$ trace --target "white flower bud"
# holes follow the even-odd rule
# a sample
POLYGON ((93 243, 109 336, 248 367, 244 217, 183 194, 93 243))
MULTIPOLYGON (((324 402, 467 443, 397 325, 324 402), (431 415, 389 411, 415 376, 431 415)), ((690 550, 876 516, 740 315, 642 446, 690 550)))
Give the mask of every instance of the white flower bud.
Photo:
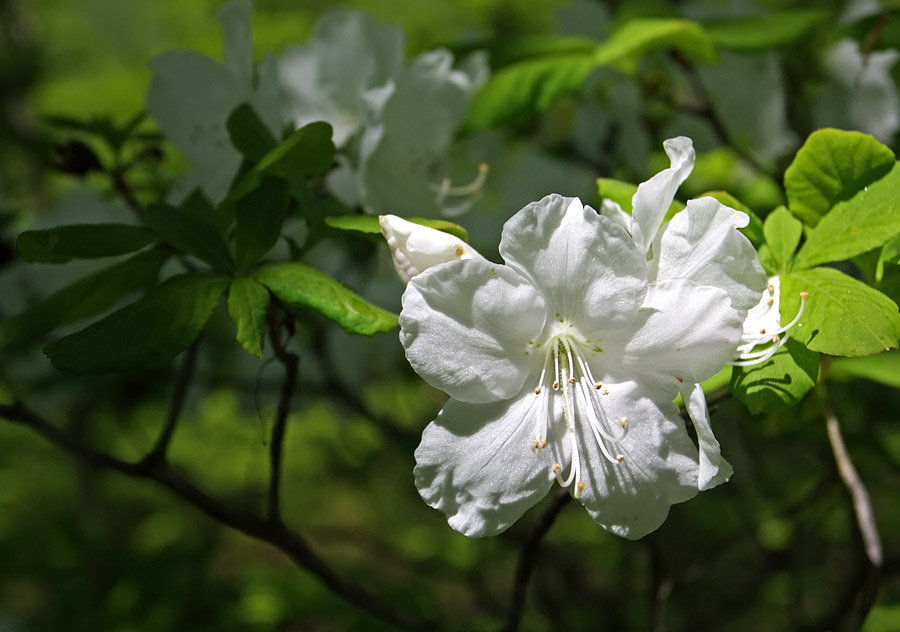
POLYGON ((408 283, 412 277, 435 265, 463 259, 475 258, 484 259, 481 255, 465 242, 450 234, 405 220, 395 215, 380 215, 379 220, 381 231, 388 244, 398 274, 404 283, 408 283))

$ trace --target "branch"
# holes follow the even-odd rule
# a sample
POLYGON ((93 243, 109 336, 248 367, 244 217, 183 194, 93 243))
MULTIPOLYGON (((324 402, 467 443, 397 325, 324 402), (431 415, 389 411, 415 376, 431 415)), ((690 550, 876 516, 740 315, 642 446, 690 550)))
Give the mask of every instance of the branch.
POLYGON ((549 531, 560 512, 567 504, 569 496, 568 490, 560 490, 538 518, 522 546, 516 571, 506 632, 517 632, 524 610, 527 588, 536 562, 538 549, 541 541, 549 531))
POLYGON ((302 536, 283 525, 260 517, 252 513, 230 507, 199 489, 171 468, 165 460, 144 459, 136 463, 122 460, 91 448, 69 433, 53 425, 21 403, 10 405, 0 404, 0 416, 28 427, 52 443, 75 455, 91 465, 115 471, 128 476, 150 480, 167 489, 217 522, 275 547, 317 578, 335 594, 358 607, 400 628, 417 632, 428 632, 441 629, 436 622, 402 611, 358 585, 342 577, 311 549, 302 536))
POLYGON ((276 523, 281 523, 280 492, 282 473, 283 447, 287 421, 291 408, 291 404, 298 377, 299 367, 299 357, 295 354, 287 352, 280 338, 279 327, 271 315, 268 322, 270 336, 276 358, 285 368, 285 373, 280 392, 275 421, 273 426, 270 447, 270 472, 268 502, 268 511, 269 519, 276 523))
POLYGON ((195 341, 187 350, 178 373, 170 407, 166 420, 154 446, 146 456, 144 460, 164 461, 176 427, 184 407, 188 390, 194 375, 199 345, 199 341, 195 341))

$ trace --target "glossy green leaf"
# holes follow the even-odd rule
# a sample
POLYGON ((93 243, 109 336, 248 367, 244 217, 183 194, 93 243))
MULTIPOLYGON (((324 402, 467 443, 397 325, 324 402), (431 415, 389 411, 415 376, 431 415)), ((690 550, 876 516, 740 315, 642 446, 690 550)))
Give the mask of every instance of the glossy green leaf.
POLYGON ((731 379, 731 389, 736 398, 743 402, 752 414, 767 413, 786 408, 800 401, 815 385, 818 378, 819 362, 820 355, 806 348, 803 344, 791 338, 767 362, 747 367, 734 367, 731 379))
POLYGON ((556 36, 543 33, 534 35, 516 35, 485 40, 477 40, 452 47, 455 58, 462 59, 473 52, 484 51, 488 54, 491 70, 496 73, 501 69, 514 63, 529 59, 576 53, 591 53, 597 48, 597 41, 589 38, 568 36, 556 36))
POLYGON ((12 339, 19 340, 34 339, 56 328, 97 314, 113 306, 129 293, 155 284, 160 269, 171 253, 159 250, 150 250, 98 272, 89 275, 55 292, 46 298, 4 322, 3 327, 5 334, 12 339))
POLYGON ((189 273, 173 277, 150 291, 142 298, 78 332, 67 336, 46 346, 44 352, 56 368, 78 374, 86 374, 160 368, 165 365, 194 342, 205 326, 230 281, 227 276, 209 273, 189 273))
POLYGON ((215 270, 227 273, 233 273, 235 268, 230 252, 220 232, 210 218, 193 213, 183 208, 178 208, 165 204, 154 204, 145 209, 145 219, 148 225, 164 240, 176 248, 194 256, 209 264, 215 270))
POLYGON ((838 356, 861 356, 874 354, 897 346, 900 339, 900 314, 896 303, 879 291, 832 268, 821 267, 795 271, 782 277, 781 298, 782 321, 792 318, 799 310, 801 290, 809 293, 807 308, 799 324, 791 330, 791 335, 805 344, 811 350, 838 356))
MULTIPOLYGON (((325 218, 325 224, 333 228, 370 234, 381 234, 380 226, 377 217, 372 215, 343 215, 339 216, 329 216, 325 218)), ((465 228, 447 220, 415 217, 405 217, 407 221, 452 234, 462 240, 468 242, 468 233, 465 228)))
POLYGON ((335 148, 332 138, 332 126, 325 122, 319 121, 305 125, 294 132, 259 161, 258 169, 261 174, 273 175, 285 178, 293 178, 324 173, 333 165, 335 148))
POLYGON ((763 229, 763 222, 755 212, 748 206, 743 203, 734 196, 726 191, 716 190, 704 192, 696 198, 707 197, 712 197, 728 207, 741 211, 748 215, 749 221, 748 226, 739 229, 754 245, 758 246, 765 241, 763 229))
POLYGON ((270 301, 270 295, 267 289, 251 278, 242 277, 234 280, 231 284, 228 297, 228 312, 237 327, 237 340, 248 352, 261 359, 266 335, 266 319, 270 301))
POLYGON ((240 153, 253 162, 258 162, 276 147, 277 141, 273 136, 269 129, 249 103, 242 103, 233 110, 227 120, 226 125, 232 144, 240 153))
POLYGON ((156 240, 154 233, 146 227, 122 224, 77 224, 41 230, 23 232, 17 239, 17 249, 20 256, 29 263, 65 263, 74 259, 96 258, 126 254, 139 250, 156 240))
POLYGON ((244 271, 254 264, 274 246, 280 236, 282 227, 288 211, 289 194, 287 182, 281 179, 267 176, 262 179, 259 187, 237 201, 235 207, 236 230, 235 235, 235 260, 239 271, 244 271))
POLYGON ((398 325, 398 319, 396 315, 370 303, 348 288, 311 267, 299 262, 266 265, 256 270, 253 276, 270 290, 286 306, 293 309, 312 308, 337 323, 347 332, 366 335, 391 331, 398 325))
POLYGON ((767 268, 768 274, 782 274, 790 270, 792 259, 801 239, 803 228, 802 223, 794 217, 784 206, 777 208, 767 216, 763 228, 766 244, 772 258, 771 269, 767 268))
POLYGON ((761 51, 782 46, 793 42, 807 34, 824 15, 822 11, 808 10, 799 10, 767 15, 748 16, 703 22, 703 28, 715 45, 727 49, 739 51, 761 51))
POLYGON ((698 23, 682 19, 666 18, 631 19, 618 29, 594 51, 594 62, 598 65, 616 65, 634 60, 638 56, 651 50, 663 48, 675 48, 692 60, 699 63, 713 63, 719 59, 714 43, 698 23))
POLYGON ((900 233, 900 166, 896 165, 889 174, 865 187, 847 200, 836 204, 809 234, 796 259, 796 267, 809 267, 828 262, 846 260, 879 247, 900 233))
POLYGON ((900 351, 889 351, 870 356, 834 358, 831 362, 828 377, 832 379, 846 381, 854 379, 866 379, 896 388, 900 388, 900 351))
POLYGON ((850 198, 862 189, 883 177, 895 166, 894 153, 874 138, 860 132, 831 129, 823 129, 812 133, 797 153, 793 161, 785 172, 784 181, 790 211, 809 226, 816 226, 824 215, 837 203, 850 198))
POLYGON ((527 60, 511 65, 492 75, 487 84, 474 94, 471 101, 465 126, 468 130, 482 130, 510 121, 524 118, 547 109, 561 97, 578 89, 596 66, 592 50, 527 60))

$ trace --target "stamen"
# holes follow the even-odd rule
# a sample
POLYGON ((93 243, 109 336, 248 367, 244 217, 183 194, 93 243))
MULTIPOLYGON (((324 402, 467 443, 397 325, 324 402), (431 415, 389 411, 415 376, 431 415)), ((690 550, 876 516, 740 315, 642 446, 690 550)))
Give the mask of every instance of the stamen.
MULTIPOLYGON (((779 326, 774 330, 761 327, 759 335, 742 335, 741 342, 737 349, 738 354, 735 360, 726 364, 740 367, 757 365, 767 361, 789 340, 790 336, 787 332, 799 322, 805 311, 808 298, 808 292, 800 291, 801 305, 797 314, 791 322, 784 326, 779 326), (761 345, 769 345, 762 349, 754 350, 761 345)), ((757 318, 765 318, 772 309, 767 309, 757 318)), ((778 326, 780 316, 776 313, 772 320, 778 326)), ((768 293, 774 296, 774 286, 770 284, 768 288, 768 293)), ((774 305, 774 297, 767 301, 770 308, 774 305)))
POLYGON ((439 185, 430 185, 430 189, 435 193, 435 206, 442 208, 442 212, 445 216, 454 217, 462 214, 469 210, 481 192, 486 181, 487 176, 490 169, 488 163, 481 163, 478 168, 478 173, 474 180, 469 184, 456 187, 452 187, 452 180, 448 178, 443 178, 439 185), (445 201, 452 198, 462 199, 457 206, 444 206, 445 201))

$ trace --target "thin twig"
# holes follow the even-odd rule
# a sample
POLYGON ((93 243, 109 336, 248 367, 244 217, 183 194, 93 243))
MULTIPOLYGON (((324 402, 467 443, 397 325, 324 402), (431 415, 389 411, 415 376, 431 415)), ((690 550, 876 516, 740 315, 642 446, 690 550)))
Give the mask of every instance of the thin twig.
POLYGON ((401 610, 365 589, 341 576, 313 551, 301 536, 284 525, 227 505, 207 494, 172 469, 165 460, 144 460, 137 462, 125 461, 91 448, 69 433, 55 426, 21 403, 0 406, 0 416, 28 427, 49 441, 94 466, 112 470, 128 476, 150 480, 167 489, 217 522, 275 547, 316 577, 332 592, 363 610, 405 630, 428 632, 439 630, 440 626, 435 622, 401 610))
POLYGON ((554 497, 538 518, 523 544, 520 553, 515 576, 506 632, 516 632, 519 627, 524 610, 527 588, 536 563, 538 549, 541 541, 549 531, 560 512, 568 504, 569 494, 567 490, 560 490, 554 497))
POLYGON ((282 475, 283 448, 288 416, 291 409, 293 395, 297 382, 299 367, 299 357, 295 354, 288 352, 281 341, 279 327, 272 316, 268 322, 270 336, 274 352, 278 361, 285 367, 285 373, 280 392, 275 421, 273 425, 270 447, 270 471, 268 501, 268 515, 270 520, 274 522, 281 522, 280 491, 282 475))
POLYGON ((154 446, 144 459, 162 461, 166 458, 168 449, 185 404, 190 385, 193 380, 198 352, 199 341, 195 341, 186 351, 176 379, 175 387, 166 420, 154 446))

